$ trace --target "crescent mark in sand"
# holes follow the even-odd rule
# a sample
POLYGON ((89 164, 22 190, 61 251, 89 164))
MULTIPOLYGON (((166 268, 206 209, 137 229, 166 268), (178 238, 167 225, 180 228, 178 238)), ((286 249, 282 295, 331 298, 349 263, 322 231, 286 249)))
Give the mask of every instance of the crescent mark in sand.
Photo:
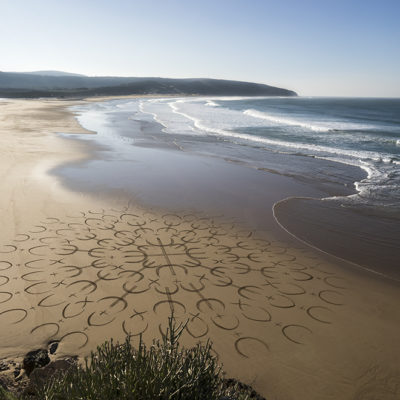
POLYGON ((304 330, 309 333, 312 333, 312 331, 308 328, 304 326, 300 325, 292 324, 290 325, 286 325, 286 326, 282 328, 282 332, 285 337, 290 341, 297 344, 304 344, 303 342, 296 340, 289 335, 286 331, 288 328, 292 328, 293 327, 298 329, 299 328, 304 330))
POLYGON ((329 311, 329 312, 333 313, 331 310, 326 307, 322 306, 312 306, 308 308, 306 312, 310 317, 319 322, 327 324, 331 324, 332 322, 318 317, 314 315, 313 316, 312 310, 320 309, 329 311))
POLYGON ((13 308, 15 309, 11 309, 1 312, 0 311, 0 315, 2 315, 11 312, 18 311, 22 311, 24 314, 24 316, 18 320, 12 323, 15 324, 16 324, 24 320, 27 316, 28 312, 24 309, 18 308, 13 308))
POLYGON ((141 331, 137 333, 133 334, 127 331, 125 323, 127 322, 125 321, 123 321, 122 326, 122 328, 124 332, 127 336, 138 336, 142 334, 146 331, 148 327, 148 323, 146 321, 146 324, 145 328, 141 331))
POLYGON ((218 327, 225 330, 234 330, 238 327, 240 323, 238 318, 235 315, 234 318, 236 318, 236 322, 232 327, 228 327, 216 322, 214 318, 212 317, 211 316, 211 321, 218 327))
POLYGON ((83 309, 79 312, 75 314, 71 315, 67 315, 67 309, 71 304, 72 303, 68 303, 63 309, 62 314, 65 319, 73 318, 82 314, 85 310, 82 308, 83 309))
POLYGON ((60 329, 59 325, 56 323, 45 323, 40 325, 39 325, 32 329, 30 333, 32 334, 33 333, 37 330, 47 326, 55 326, 56 328, 56 332, 52 334, 51 334, 47 337, 52 337, 57 335, 60 329))
POLYGON ((244 341, 254 341, 259 343, 263 345, 268 351, 270 350, 268 345, 263 341, 260 339, 253 337, 249 337, 242 337, 236 340, 234 345, 237 352, 242 356, 246 358, 249 358, 249 356, 244 353, 244 352, 240 350, 239 344, 244 341))
POLYGON ((54 294, 50 294, 39 301, 38 306, 45 307, 52 307, 60 305, 66 302, 64 301, 62 301, 58 303, 54 304, 47 305, 43 304, 47 299, 53 296, 54 296, 54 294))
POLYGON ((84 344, 79 347, 79 349, 84 347, 88 343, 89 339, 87 334, 83 332, 79 331, 74 331, 66 334, 60 338, 60 342, 67 337, 74 334, 79 334, 84 336, 85 337, 85 341, 84 344))

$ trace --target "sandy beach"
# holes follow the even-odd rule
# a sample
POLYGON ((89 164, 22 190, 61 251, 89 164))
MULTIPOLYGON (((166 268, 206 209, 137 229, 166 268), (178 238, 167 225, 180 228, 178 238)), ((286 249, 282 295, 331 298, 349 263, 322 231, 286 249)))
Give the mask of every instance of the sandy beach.
POLYGON ((6 100, 0 102, 0 172, 1 182, 0 213, 0 357, 17 359, 30 350, 46 346, 52 339, 61 341, 56 356, 74 355, 84 356, 106 339, 123 340, 128 334, 135 344, 141 334, 148 344, 165 330, 168 316, 173 313, 177 320, 188 323, 182 340, 187 346, 210 338, 227 374, 250 384, 269 400, 373 399, 394 400, 400 397, 400 347, 397 342, 400 326, 400 293, 398 282, 374 274, 316 250, 294 239, 277 225, 268 205, 262 228, 256 231, 257 214, 247 215, 243 208, 249 192, 265 206, 306 189, 283 177, 224 161, 217 161, 165 148, 154 150, 148 144, 138 151, 137 169, 130 173, 145 193, 153 186, 162 187, 148 172, 141 171, 141 158, 156 150, 158 161, 154 160, 154 176, 162 174, 161 160, 171 160, 172 173, 187 168, 174 190, 198 186, 199 205, 212 197, 223 206, 226 198, 238 188, 244 193, 236 205, 226 205, 226 214, 211 208, 172 206, 168 195, 152 200, 143 195, 135 197, 106 186, 90 191, 66 175, 61 180, 54 171, 62 165, 75 165, 77 175, 85 159, 102 156, 89 142, 72 140, 58 134, 96 134, 83 128, 68 108, 86 101, 38 100, 6 100), (188 171, 197 171, 200 164, 210 179, 192 178, 188 171), (218 191, 204 192, 211 182, 218 191))

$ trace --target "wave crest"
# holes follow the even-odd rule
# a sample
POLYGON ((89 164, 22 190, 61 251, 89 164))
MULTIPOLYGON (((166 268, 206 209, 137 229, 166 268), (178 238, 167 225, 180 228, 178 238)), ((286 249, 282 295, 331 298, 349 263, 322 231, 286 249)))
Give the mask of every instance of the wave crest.
POLYGON ((270 115, 269 114, 252 109, 246 109, 243 113, 250 116, 255 118, 262 119, 272 122, 285 125, 298 126, 315 131, 320 132, 327 132, 332 129, 325 127, 304 122, 292 119, 279 117, 270 115))

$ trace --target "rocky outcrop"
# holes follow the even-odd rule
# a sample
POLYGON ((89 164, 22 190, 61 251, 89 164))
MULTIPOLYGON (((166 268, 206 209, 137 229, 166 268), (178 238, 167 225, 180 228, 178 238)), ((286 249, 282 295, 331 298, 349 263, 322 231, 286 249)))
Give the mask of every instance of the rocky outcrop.
POLYGON ((50 360, 47 349, 38 349, 30 352, 26 354, 25 358, 23 360, 23 368, 25 371, 28 377, 29 377, 31 373, 35 368, 39 368, 44 366, 50 363, 50 360))

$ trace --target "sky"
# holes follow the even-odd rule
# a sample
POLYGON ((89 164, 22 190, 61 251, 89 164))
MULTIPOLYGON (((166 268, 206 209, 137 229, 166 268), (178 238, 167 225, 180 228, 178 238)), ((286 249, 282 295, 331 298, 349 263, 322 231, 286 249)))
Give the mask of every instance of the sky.
POLYGON ((96 76, 111 76, 207 77, 257 82, 291 89, 304 96, 341 96, 400 97, 400 0, 141 0, 0 0, 0 71, 17 71, 58 70, 96 76))

